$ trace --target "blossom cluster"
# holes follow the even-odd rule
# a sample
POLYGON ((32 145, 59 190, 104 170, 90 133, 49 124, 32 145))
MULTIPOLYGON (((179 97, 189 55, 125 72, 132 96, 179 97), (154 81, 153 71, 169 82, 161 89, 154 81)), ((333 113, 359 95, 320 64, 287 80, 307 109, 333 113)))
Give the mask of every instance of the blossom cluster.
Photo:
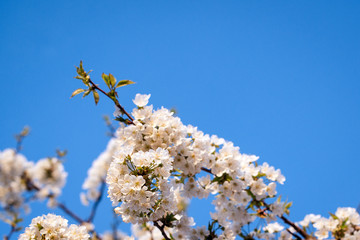
MULTIPOLYGON (((354 240, 360 238, 360 217, 354 208, 340 208, 329 218, 324 218, 319 215, 310 214, 297 224, 286 220, 287 227, 277 223, 278 218, 284 220, 292 203, 282 201, 277 195, 277 184, 284 184, 285 178, 280 171, 267 163, 258 163, 259 157, 242 153, 233 143, 217 136, 206 134, 191 125, 185 125, 167 108, 154 109, 152 105, 148 105, 150 95, 137 94, 133 101, 136 106, 132 112, 133 120, 123 121, 104 151, 94 161, 82 186, 84 191, 80 196, 83 204, 88 205, 89 201, 99 201, 106 182, 108 189, 108 195, 115 209, 115 213, 121 216, 124 222, 132 223, 132 237, 115 230, 111 233, 97 234, 90 220, 78 222, 89 224, 88 229, 84 226, 69 225, 63 217, 50 214, 35 218, 19 239, 65 239, 84 240, 90 238, 89 231, 92 239, 113 240, 118 239, 131 240, 192 239, 234 240, 239 238, 248 239, 298 239, 302 237, 306 239, 325 239, 329 238, 354 240), (192 198, 206 198, 212 194, 214 210, 210 213, 211 219, 208 226, 196 226, 194 219, 187 215, 186 208, 192 198)), ((67 175, 60 160, 56 158, 42 159, 35 163, 26 160, 24 156, 10 149, 0 152, 0 201, 3 206, 21 207, 24 203, 23 194, 35 190, 36 198, 57 197, 65 183, 67 175)), ((122 110, 116 109, 114 116, 124 114, 122 110)))
POLYGON ((49 198, 54 199, 60 195, 66 180, 67 174, 64 169, 62 162, 56 158, 48 158, 42 159, 35 163, 26 159, 22 154, 18 153, 13 149, 6 149, 0 153, 0 203, 2 207, 8 211, 8 213, 14 213, 19 211, 23 207, 28 208, 24 203, 24 195, 35 191, 35 197, 40 199, 48 197, 49 198))
POLYGON ((101 193, 99 189, 105 181, 106 175, 111 162, 116 151, 117 147, 115 139, 111 139, 108 144, 105 151, 100 154, 93 162, 91 166, 88 171, 88 175, 84 182, 82 188, 87 192, 82 192, 80 196, 81 201, 86 207, 89 203, 89 200, 95 201, 99 197, 101 193))
MULTIPOLYGON (((280 201, 266 202, 276 196, 276 184, 285 182, 285 178, 280 171, 265 163, 261 165, 256 164, 258 157, 240 153, 239 148, 232 143, 216 136, 211 136, 190 125, 186 126, 172 112, 165 108, 154 110, 152 105, 147 106, 150 95, 143 95, 137 94, 134 101, 137 106, 132 112, 134 119, 133 124, 127 126, 123 125, 118 129, 116 141, 118 148, 108 170, 106 181, 109 187, 108 193, 113 205, 122 204, 114 210, 122 217, 124 222, 139 223, 161 220, 172 215, 173 219, 171 225, 176 227, 173 233, 176 239, 187 239, 195 234, 191 227, 194 223, 186 215, 180 207, 184 199, 199 198, 205 198, 210 194, 216 195, 213 203, 215 207, 215 212, 211 214, 213 221, 220 225, 224 230, 219 234, 218 239, 235 239, 241 232, 242 227, 255 221, 258 217, 265 218, 269 222, 275 221, 277 216, 283 215, 287 209, 286 204, 280 201)), ((211 234, 203 229, 201 234, 211 234)))
POLYGON ((60 195, 63 188, 66 182, 67 172, 65 172, 64 167, 61 160, 57 158, 53 157, 49 158, 40 159, 34 166, 34 167, 29 170, 30 178, 39 190, 38 189, 37 195, 41 198, 45 198, 49 196, 56 197, 60 195))
POLYGON ((33 163, 28 161, 22 154, 17 153, 12 149, 6 149, 0 153, 0 200, 1 206, 5 208, 8 206, 12 208, 19 208, 23 205, 23 200, 22 193, 26 190, 26 186, 24 183, 23 178, 26 177, 27 172, 32 166, 33 168, 33 163))
POLYGON ((85 226, 79 226, 72 224, 69 227, 67 220, 59 216, 52 214, 48 214, 46 215, 40 216, 33 219, 29 227, 26 228, 24 233, 19 236, 18 240, 31 240, 56 239, 79 240, 87 240, 91 237, 87 231, 85 226))
POLYGON ((348 207, 338 208, 337 211, 328 218, 325 218, 320 215, 309 214, 301 221, 298 224, 305 228, 310 229, 311 226, 316 229, 314 235, 319 239, 326 239, 331 236, 336 239, 340 239, 353 240, 360 239, 360 216, 356 209, 348 207))

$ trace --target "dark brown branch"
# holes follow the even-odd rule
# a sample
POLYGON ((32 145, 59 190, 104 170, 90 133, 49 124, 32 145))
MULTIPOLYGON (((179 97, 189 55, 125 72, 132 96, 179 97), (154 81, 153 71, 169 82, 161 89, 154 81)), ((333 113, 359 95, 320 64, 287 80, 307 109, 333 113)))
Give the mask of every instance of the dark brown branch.
MULTIPOLYGON (((57 203, 57 207, 58 207, 62 210, 68 215, 75 220, 81 225, 88 223, 90 222, 86 221, 85 221, 82 219, 77 215, 69 209, 65 205, 61 203, 57 203)), ((101 240, 100 236, 99 236, 95 230, 91 230, 90 233, 93 233, 96 237, 97 239, 101 240)))
POLYGON ((294 228, 296 232, 297 232, 303 237, 306 239, 313 239, 313 237, 309 235, 302 229, 293 222, 288 219, 282 215, 282 216, 279 217, 287 224, 294 228))
POLYGON ((127 112, 126 111, 118 101, 116 98, 115 100, 108 95, 105 91, 100 88, 90 79, 89 80, 89 81, 91 84, 93 88, 98 90, 109 98, 114 101, 115 105, 120 109, 121 113, 124 113, 129 119, 129 123, 132 124, 133 124, 133 120, 134 120, 131 115, 127 112))
POLYGON ((301 240, 302 238, 296 234, 292 232, 288 229, 285 230, 297 239, 297 240, 301 240))
MULTIPOLYGON (((281 219, 287 224, 294 228, 294 230, 300 234, 305 239, 315 239, 310 235, 305 232, 307 231, 305 231, 298 226, 293 222, 288 219, 283 215, 282 214, 279 218, 281 219)), ((271 211, 271 210, 268 204, 264 201, 261 202, 265 205, 265 206, 267 210, 271 211)))
POLYGON ((201 167, 201 170, 211 174, 214 175, 211 171, 211 170, 204 167, 201 167))
MULTIPOLYGON (((63 204, 61 203, 57 203, 57 207, 58 207, 64 211, 67 214, 75 220, 81 224, 87 222, 85 221, 79 217, 69 209, 63 204)), ((33 183, 28 177, 24 176, 22 177, 25 177, 26 186, 28 191, 34 190, 36 191, 40 191, 40 188, 33 183)), ((46 197, 48 198, 52 198, 53 196, 54 195, 50 194, 46 197)))
POLYGON ((156 222, 158 221, 154 221, 154 226, 155 226, 160 230, 162 234, 165 239, 166 240, 171 240, 167 235, 165 232, 164 228, 164 224, 163 226, 161 226, 156 222))
POLYGON ((62 210, 68 215, 78 222, 78 223, 82 224, 87 222, 85 221, 78 216, 69 209, 63 204, 61 203, 57 203, 57 206, 62 210))

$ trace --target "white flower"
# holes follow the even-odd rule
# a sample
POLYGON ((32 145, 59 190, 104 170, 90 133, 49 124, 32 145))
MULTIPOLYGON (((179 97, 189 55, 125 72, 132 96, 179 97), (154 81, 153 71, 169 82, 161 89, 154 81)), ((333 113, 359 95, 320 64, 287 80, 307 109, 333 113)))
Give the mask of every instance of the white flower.
POLYGON ((350 223, 354 224, 355 225, 360 225, 360 217, 358 213, 357 214, 356 209, 348 207, 344 207, 346 208, 338 208, 335 214, 338 217, 342 220, 348 219, 350 223))
MULTIPOLYGON (((134 119, 133 124, 127 126, 123 125, 117 130, 116 144, 118 149, 108 170, 106 181, 108 185, 108 194, 115 207, 115 212, 122 216, 124 222, 139 223, 160 219, 170 212, 183 217, 187 201, 193 197, 202 198, 207 197, 210 193, 216 195, 214 203, 216 212, 210 215, 224 228, 217 239, 234 239, 241 227, 257 219, 248 206, 254 196, 259 200, 276 196, 276 182, 282 183, 285 179, 279 171, 265 163, 262 167, 257 165, 258 156, 240 153, 240 148, 230 142, 216 136, 211 136, 190 125, 186 126, 165 107, 154 111, 153 106, 147 106, 150 95, 137 94, 133 101, 137 106, 132 112, 134 119), (205 173, 204 177, 199 174, 205 173)), ((173 234, 175 239, 190 239, 199 233, 195 229, 191 230, 189 225, 183 222, 185 218, 178 218, 182 220, 174 224, 176 230, 173 234)), ((268 203, 271 211, 265 220, 270 221, 284 213, 284 203, 268 203)), ((263 236, 270 237, 272 233, 266 232, 263 236)), ((202 229, 199 236, 206 233, 202 229)))
POLYGON ((83 184, 82 188, 88 192, 84 193, 80 193, 80 198, 83 205, 88 205, 90 200, 95 200, 100 194, 100 187, 105 180, 107 171, 115 153, 117 149, 117 143, 115 137, 108 142, 107 147, 105 151, 99 155, 97 159, 93 161, 91 168, 88 171, 88 175, 83 184))
POLYGON ((305 216, 304 220, 299 222, 300 225, 304 227, 308 227, 310 223, 313 223, 319 220, 322 217, 319 215, 309 214, 305 216))
POLYGON ((32 180, 41 190, 37 193, 38 197, 43 198, 47 197, 49 194, 53 194, 55 197, 61 195, 62 187, 65 185, 67 174, 64 169, 62 162, 56 158, 45 158, 39 160, 36 164, 31 170, 31 176, 32 180))
POLYGON ((148 103, 149 97, 150 99, 151 94, 145 95, 147 94, 136 94, 134 101, 133 99, 134 104, 138 106, 139 107, 143 107, 147 105, 148 103))
POLYGON ((6 149, 0 153, 0 206, 7 207, 18 208, 22 206, 23 200, 22 193, 26 191, 25 183, 23 180, 23 175, 24 177, 32 166, 33 166, 33 162, 28 162, 26 158, 21 154, 16 153, 16 151, 12 149, 6 149))
POLYGON ((18 240, 41 239, 58 239, 79 240, 88 240, 90 237, 85 226, 81 226, 73 225, 68 226, 68 221, 60 216, 52 214, 48 214, 34 218, 31 223, 29 227, 26 228, 24 233, 19 236, 18 240))
POLYGON ((279 232, 283 230, 284 228, 283 226, 276 222, 272 223, 271 223, 267 225, 267 226, 263 228, 263 230, 268 232, 270 233, 279 232))
POLYGON ((328 238, 328 236, 329 234, 327 229, 323 228, 315 232, 315 236, 319 239, 323 239, 328 238))

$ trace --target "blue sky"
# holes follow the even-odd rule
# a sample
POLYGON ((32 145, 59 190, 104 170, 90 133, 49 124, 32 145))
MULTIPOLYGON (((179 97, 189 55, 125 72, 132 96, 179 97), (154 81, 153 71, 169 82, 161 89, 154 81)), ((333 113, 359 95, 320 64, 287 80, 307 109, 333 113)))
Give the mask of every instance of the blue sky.
MULTIPOLYGON (((106 98, 101 98, 98 106, 94 106, 92 99, 69 98, 72 91, 81 86, 81 82, 75 79, 75 66, 82 58, 86 69, 93 69, 93 80, 100 82, 101 72, 112 73, 119 79, 130 79, 138 83, 119 90, 120 101, 128 109, 134 107, 131 100, 137 92, 153 94, 150 101, 155 107, 175 107, 184 123, 197 126, 206 133, 218 135, 239 145, 242 152, 260 156, 260 160, 281 169, 287 179, 278 192, 293 203, 290 218, 297 222, 307 213, 327 214, 340 206, 357 207, 360 201, 359 181, 360 155, 360 3, 356 1, 227 1, 198 0, 170 1, 60 1, 18 1, 2 0, 0 4, 0 134, 0 149, 16 146, 13 137, 26 124, 32 128, 31 135, 25 140, 23 153, 32 161, 54 155, 55 148, 66 148, 69 152, 65 167, 70 174, 61 199, 85 217, 87 210, 80 205, 78 194, 90 164, 106 146, 107 140, 102 114, 112 115, 114 108, 106 98)), ((110 202, 106 198, 96 221, 101 232, 111 227, 104 223, 109 216, 110 202)), ((200 210, 201 202, 190 209, 199 223, 206 223, 208 209, 200 210)), ((37 206, 30 216, 42 214, 48 211, 37 206)), ((1 234, 6 232, 4 225, 0 224, 1 234)))

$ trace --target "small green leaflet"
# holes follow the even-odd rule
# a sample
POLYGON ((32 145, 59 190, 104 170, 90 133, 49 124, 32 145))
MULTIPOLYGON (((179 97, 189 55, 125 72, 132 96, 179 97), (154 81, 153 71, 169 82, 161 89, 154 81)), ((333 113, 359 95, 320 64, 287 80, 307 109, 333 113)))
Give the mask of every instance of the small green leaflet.
POLYGON ((136 83, 130 80, 121 80, 121 82, 120 80, 116 86, 116 88, 122 87, 128 85, 136 83))
POLYGON ((80 89, 76 89, 72 94, 70 98, 71 98, 85 91, 85 89, 84 89, 78 88, 80 89))

